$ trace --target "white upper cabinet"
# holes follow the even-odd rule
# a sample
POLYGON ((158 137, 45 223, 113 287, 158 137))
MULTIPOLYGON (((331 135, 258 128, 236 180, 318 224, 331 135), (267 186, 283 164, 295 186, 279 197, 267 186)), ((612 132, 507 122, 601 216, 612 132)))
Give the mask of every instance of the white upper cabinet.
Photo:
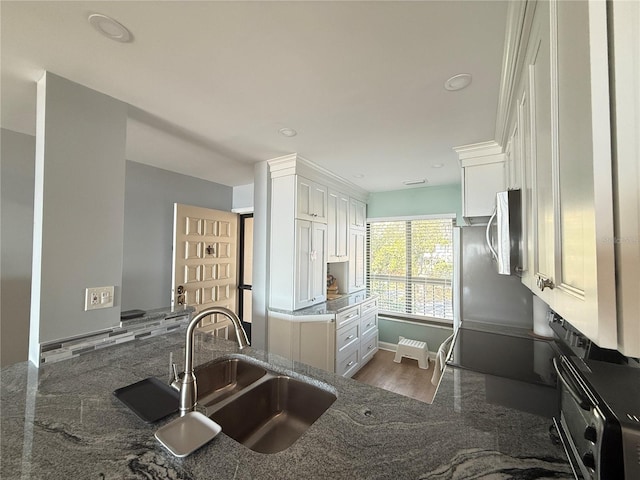
POLYGON ((327 198, 328 190, 326 186, 298 175, 296 186, 296 218, 318 222, 327 223, 327 198))
POLYGON ((459 157, 462 174, 462 202, 463 216, 470 223, 485 223, 492 214, 495 207, 496 194, 505 189, 505 155, 502 151, 501 146, 494 142, 484 142, 477 144, 467 145, 454 148, 459 157))
POLYGON ((347 261, 349 258, 348 254, 349 218, 349 196, 340 192, 330 189, 328 193, 328 262, 336 262, 347 261))
POLYGON ((640 2, 611 2, 610 7, 612 65, 613 79, 611 91, 615 107, 612 112, 615 127, 613 147, 615 171, 614 178, 616 205, 615 213, 616 226, 614 246, 616 250, 616 282, 618 305, 618 341, 619 349, 624 355, 640 358, 640 161, 640 67, 640 2))
POLYGON ((554 309, 601 347, 617 348, 616 310, 613 229, 613 200, 612 185, 611 128, 609 104, 609 76, 606 2, 602 1, 580 2, 551 1, 552 116, 552 179, 556 196, 554 204, 554 231, 556 244, 554 262, 554 309))
POLYGON ((350 210, 354 199, 360 203, 356 217, 361 224, 359 240, 354 248, 358 258, 354 262, 354 281, 364 289, 364 256, 365 238, 366 204, 360 200, 366 198, 366 192, 296 155, 289 155, 268 161, 271 195, 268 217, 270 235, 269 242, 269 309, 292 311, 326 301, 327 261, 339 261, 338 269, 345 271, 344 281, 339 282, 346 290, 350 284, 346 278, 351 262, 349 255, 350 228, 349 224, 350 210))
POLYGON ((366 286, 365 282, 366 278, 366 234, 365 230, 355 229, 351 229, 349 245, 350 251, 348 290, 351 293, 364 289, 366 286))
POLYGON ((354 198, 351 198, 350 201, 349 220, 350 228, 362 229, 366 229, 366 203, 363 202, 354 198))
POLYGON ((523 242, 525 246, 523 281, 554 310, 601 347, 618 348, 614 264, 613 195, 612 188, 611 127, 609 107, 609 79, 606 5, 604 1, 582 2, 554 1, 527 3, 536 7, 529 21, 528 40, 512 101, 509 146, 508 174, 511 185, 519 179, 523 194, 523 242), (520 174, 511 170, 511 160, 519 158, 520 174))
POLYGON ((326 236, 327 228, 325 224, 303 220, 296 220, 295 248, 294 289, 294 299, 293 310, 303 308, 325 300, 326 276, 327 269, 325 256, 326 248, 326 236))

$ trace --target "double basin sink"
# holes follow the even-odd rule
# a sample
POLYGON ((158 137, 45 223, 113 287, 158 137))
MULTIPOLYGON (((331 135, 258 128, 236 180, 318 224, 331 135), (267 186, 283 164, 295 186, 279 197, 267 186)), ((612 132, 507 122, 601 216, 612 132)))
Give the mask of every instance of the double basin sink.
POLYGON ((336 400, 336 395, 331 391, 331 387, 304 377, 297 378, 276 372, 254 360, 235 356, 197 367, 193 370, 196 377, 199 409, 222 427, 225 434, 254 451, 262 453, 277 453, 291 446, 336 400))

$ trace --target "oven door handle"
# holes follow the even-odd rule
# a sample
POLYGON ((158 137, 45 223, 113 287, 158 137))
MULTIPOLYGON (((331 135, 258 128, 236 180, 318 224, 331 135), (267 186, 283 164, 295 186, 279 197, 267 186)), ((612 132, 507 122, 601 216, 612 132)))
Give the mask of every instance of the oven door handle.
POLYGON ((554 357, 552 360, 553 365, 558 377, 569 393, 583 410, 589 411, 593 406, 591 402, 587 399, 580 395, 575 388, 563 375, 557 362, 557 358, 554 357))

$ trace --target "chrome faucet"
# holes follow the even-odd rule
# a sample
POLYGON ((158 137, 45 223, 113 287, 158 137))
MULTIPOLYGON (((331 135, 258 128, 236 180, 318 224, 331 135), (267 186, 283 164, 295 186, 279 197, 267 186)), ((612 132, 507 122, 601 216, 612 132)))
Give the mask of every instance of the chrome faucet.
POLYGON ((193 369, 193 352, 194 332, 197 325, 204 317, 213 314, 221 314, 227 317, 233 324, 237 341, 240 349, 249 345, 248 338, 240 320, 236 314, 230 310, 222 307, 210 307, 201 311, 191 319, 187 327, 185 347, 185 367, 181 382, 177 377, 173 383, 179 383, 180 397, 180 401, 179 406, 180 416, 184 416, 187 413, 194 410, 197 402, 197 389, 196 378, 193 369))

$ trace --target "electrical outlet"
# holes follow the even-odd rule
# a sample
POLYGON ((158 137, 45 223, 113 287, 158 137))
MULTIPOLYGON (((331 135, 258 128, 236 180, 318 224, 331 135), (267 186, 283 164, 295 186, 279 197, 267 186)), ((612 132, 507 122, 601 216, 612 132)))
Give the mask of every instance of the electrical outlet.
POLYGON ((114 303, 114 286, 107 286, 103 287, 96 287, 86 288, 85 293, 85 311, 113 307, 114 303))

